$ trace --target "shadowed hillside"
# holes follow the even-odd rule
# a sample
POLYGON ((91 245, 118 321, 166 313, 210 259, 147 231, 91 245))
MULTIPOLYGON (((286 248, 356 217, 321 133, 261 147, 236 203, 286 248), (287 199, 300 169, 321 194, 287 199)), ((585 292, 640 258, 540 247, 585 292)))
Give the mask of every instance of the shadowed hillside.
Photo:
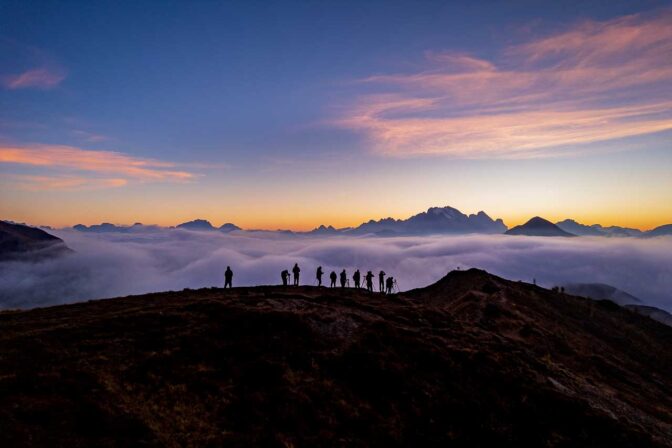
POLYGON ((71 251, 61 239, 46 232, 38 228, 28 226, 4 221, 0 221, 0 261, 13 260, 34 260, 62 255, 71 251))
POLYGON ((595 301, 559 294, 528 284, 508 281, 477 270, 454 271, 432 286, 389 297, 348 290, 266 287, 170 292, 0 314, 0 446, 259 446, 596 446, 623 447, 672 446, 672 329, 606 301, 595 301))

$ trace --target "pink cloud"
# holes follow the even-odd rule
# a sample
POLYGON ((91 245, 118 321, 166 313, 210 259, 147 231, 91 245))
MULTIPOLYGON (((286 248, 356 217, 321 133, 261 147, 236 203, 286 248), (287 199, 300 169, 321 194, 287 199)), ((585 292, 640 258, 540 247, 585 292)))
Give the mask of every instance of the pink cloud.
POLYGON ((139 158, 113 151, 94 151, 69 146, 47 145, 35 145, 29 147, 7 146, 0 146, 0 163, 16 164, 37 167, 45 167, 55 170, 62 170, 89 173, 88 175, 33 177, 29 179, 33 184, 40 186, 50 185, 56 188, 82 188, 93 185, 97 187, 116 187, 126 185, 129 180, 142 181, 183 182, 195 179, 198 175, 177 168, 176 164, 152 159, 139 158), (101 176, 115 175, 115 178, 92 178, 90 174, 101 176))
POLYGON ((667 11, 652 18, 635 15, 604 22, 583 22, 563 32, 506 48, 496 61, 483 60, 475 56, 452 52, 429 52, 424 55, 431 66, 424 72, 373 76, 363 80, 364 85, 375 85, 378 92, 382 88, 386 93, 362 94, 335 123, 361 132, 370 137, 376 152, 396 156, 445 155, 468 158, 491 157, 534 157, 555 156, 570 153, 565 147, 646 134, 672 129, 672 13, 667 11))
POLYGON ((51 191, 55 190, 72 191, 113 188, 128 185, 127 179, 121 178, 95 178, 71 176, 45 176, 23 175, 12 176, 12 183, 24 190, 29 191, 51 191))
POLYGON ((5 77, 4 82, 5 87, 11 90, 30 88, 48 89, 56 87, 59 84, 65 79, 66 75, 62 70, 58 70, 43 68, 39 68, 26 71, 22 73, 14 75, 9 75, 5 77))

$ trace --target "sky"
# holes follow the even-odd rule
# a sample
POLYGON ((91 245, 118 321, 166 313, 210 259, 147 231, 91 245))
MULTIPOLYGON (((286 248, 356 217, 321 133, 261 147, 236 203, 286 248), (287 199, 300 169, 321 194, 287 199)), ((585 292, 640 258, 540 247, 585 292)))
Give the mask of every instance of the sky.
POLYGON ((348 226, 383 217, 405 218, 430 207, 449 205, 471 214, 481 210, 513 227, 538 214, 553 221, 568 218, 589 224, 622 225, 647 229, 672 222, 672 1, 540 1, 444 2, 350 1, 56 2, 0 0, 0 218, 55 227, 104 222, 173 225, 196 218, 253 228, 306 230, 321 224, 348 226))

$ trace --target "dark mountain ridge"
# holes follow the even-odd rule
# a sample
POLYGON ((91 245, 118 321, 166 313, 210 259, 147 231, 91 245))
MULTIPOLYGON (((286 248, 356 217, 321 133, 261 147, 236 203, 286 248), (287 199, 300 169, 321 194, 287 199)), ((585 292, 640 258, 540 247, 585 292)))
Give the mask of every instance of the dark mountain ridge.
POLYGON ((33 227, 4 221, 0 221, 0 261, 5 260, 34 260, 63 255, 71 251, 60 238, 50 234, 43 230, 33 227))
MULTIPOLYGON (((496 234, 505 233, 508 229, 501 219, 494 220, 483 211, 473 214, 467 215, 452 207, 434 207, 405 219, 384 218, 377 220, 370 220, 355 227, 336 228, 330 225, 322 225, 308 232, 297 232, 286 230, 245 229, 250 232, 274 232, 297 235, 329 236, 344 235, 409 236, 447 234, 496 234)), ((672 224, 664 225, 645 232, 638 229, 617 226, 585 225, 571 219, 566 219, 555 224, 562 231, 577 236, 632 237, 648 237, 672 235, 672 224)), ((108 223, 88 226, 79 224, 72 227, 76 230, 87 232, 127 232, 145 230, 156 230, 159 226, 147 226, 137 223, 132 226, 120 226, 108 223)), ((197 219, 175 226, 179 228, 189 230, 230 232, 244 229, 232 223, 226 223, 217 228, 205 219, 197 219)), ((553 229, 554 236, 565 236, 553 229)), ((536 217, 530 220, 534 225, 534 221, 543 218, 536 217)), ((544 227, 553 223, 544 220, 544 227)), ((519 228, 511 231, 520 232, 519 228)), ((513 234, 528 234, 526 233, 509 233, 513 234)))
POLYGON ((526 446, 657 447, 672 446, 672 329, 609 302, 579 298, 519 282, 508 281, 479 270, 453 271, 432 286, 386 297, 351 289, 270 286, 224 290, 217 288, 160 293, 0 314, 0 444, 4 446, 421 446, 526 446))
POLYGON ((371 234, 384 236, 397 235, 461 234, 478 233, 494 234, 503 233, 508 229, 501 219, 493 220, 485 212, 481 211, 476 214, 467 215, 452 207, 432 207, 405 220, 396 220, 392 218, 387 218, 376 221, 371 220, 353 229, 344 229, 343 234, 371 234))
POLYGON ((566 232, 579 236, 594 236, 617 237, 636 237, 645 236, 651 232, 643 232, 638 229, 616 226, 608 226, 606 227, 599 224, 587 225, 582 224, 571 219, 567 219, 562 221, 557 222, 556 225, 566 232))
POLYGON ((508 235, 540 236, 547 237, 573 237, 577 235, 566 232, 556 225, 547 220, 540 217, 534 217, 525 223, 525 224, 514 227, 504 232, 508 235))

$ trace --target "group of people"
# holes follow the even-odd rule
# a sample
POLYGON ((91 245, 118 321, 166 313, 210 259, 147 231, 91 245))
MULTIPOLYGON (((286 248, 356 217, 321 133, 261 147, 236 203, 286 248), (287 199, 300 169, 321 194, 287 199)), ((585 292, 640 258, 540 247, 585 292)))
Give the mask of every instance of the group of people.
POLYGON ((283 270, 281 273, 281 277, 283 285, 283 286, 287 286, 288 282, 292 275, 294 279, 293 284, 295 286, 299 286, 300 271, 301 271, 297 263, 296 262, 294 266, 292 269, 292 274, 290 274, 288 270, 283 270))
MULTIPOLYGON (((381 270, 378 275, 379 281, 379 291, 382 293, 392 294, 397 286, 396 281, 392 276, 386 277, 387 274, 381 270)), ((350 287, 350 281, 348 278, 346 270, 344 268, 338 276, 335 271, 332 271, 329 276, 331 289, 337 287, 337 280, 340 280, 340 286, 343 288, 350 287)), ((373 280, 376 276, 369 270, 364 277, 367 291, 373 292, 373 280)), ((362 278, 359 268, 353 274, 352 279, 354 283, 354 288, 359 289, 362 287, 362 278)), ((322 286, 323 269, 320 265, 316 271, 316 276, 317 286, 322 286)))
MULTIPOLYGON (((379 291, 382 293, 392 294, 397 287, 396 281, 392 276, 386 277, 387 274, 382 270, 378 273, 379 285, 379 291)), ((301 270, 296 262, 291 271, 285 269, 281 273, 281 278, 283 286, 288 286, 293 277, 293 286, 299 286, 300 274, 301 270)), ((341 288, 350 287, 350 281, 344 268, 339 277, 334 270, 329 275, 331 289, 337 287, 337 282, 340 276, 340 284, 341 288)), ((369 270, 364 277, 366 288, 369 292, 374 292, 373 281, 375 275, 369 270)), ((224 275, 225 279, 224 288, 232 287, 233 272, 228 265, 224 275)), ((359 268, 353 274, 352 278, 354 283, 354 288, 359 289, 362 287, 362 278, 359 268)), ((317 286, 321 287, 324 273, 322 266, 318 266, 316 273, 316 280, 317 286)))

